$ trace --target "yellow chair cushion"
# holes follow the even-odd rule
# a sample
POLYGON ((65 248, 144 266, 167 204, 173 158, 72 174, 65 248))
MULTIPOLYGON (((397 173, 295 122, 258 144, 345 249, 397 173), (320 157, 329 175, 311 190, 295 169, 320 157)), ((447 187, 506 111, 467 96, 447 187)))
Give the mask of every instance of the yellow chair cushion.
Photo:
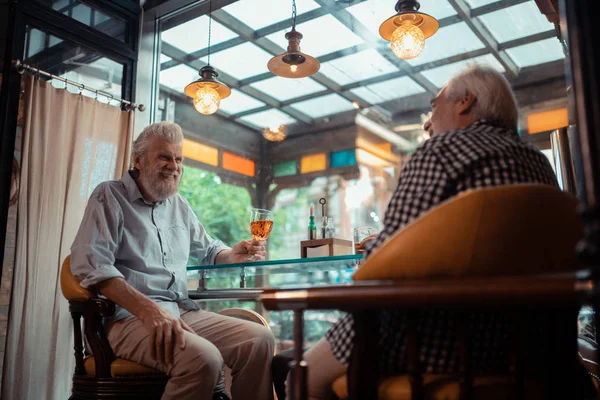
POLYGON ((229 309, 224 309, 218 312, 218 314, 222 315, 236 318, 253 322, 257 323, 269 329, 271 329, 269 324, 265 318, 254 310, 251 310, 239 308, 227 308, 229 309))
MULTIPOLYGON (((489 376, 474 378, 473 395, 474 400, 502 400, 516 398, 514 380, 509 376, 489 376)), ((448 375, 431 375, 425 374, 423 378, 426 400, 459 400, 459 384, 456 376, 448 375)), ((401 375, 388 378, 381 381, 378 388, 378 400, 410 400, 412 392, 408 375, 401 375)), ((332 389, 339 399, 348 399, 347 376, 343 375, 333 383, 332 389)), ((541 399, 539 386, 534 382, 525 382, 525 399, 541 399)))
MULTIPOLYGON (((112 377, 122 377, 142 375, 157 375, 164 376, 163 372, 150 367, 144 366, 129 360, 117 358, 111 365, 111 373, 112 377)), ((88 375, 96 375, 95 362, 95 358, 92 356, 86 359, 84 363, 85 370, 88 375)))
POLYGON ((533 273, 576 269, 578 265, 574 249, 583 232, 583 224, 576 211, 578 202, 576 198, 551 186, 523 184, 480 189, 464 192, 424 214, 389 239, 369 257, 353 276, 354 280, 373 280, 436 277, 444 277, 533 273))
POLYGON ((74 276, 71 271, 70 266, 70 256, 67 256, 65 259, 61 268, 60 279, 61 289, 64 297, 68 300, 84 300, 93 297, 93 293, 90 291, 82 287, 79 282, 74 276))

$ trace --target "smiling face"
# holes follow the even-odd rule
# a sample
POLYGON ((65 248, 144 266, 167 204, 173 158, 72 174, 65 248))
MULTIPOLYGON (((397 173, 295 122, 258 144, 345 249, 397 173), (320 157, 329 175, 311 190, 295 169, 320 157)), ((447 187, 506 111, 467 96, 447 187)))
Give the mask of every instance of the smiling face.
POLYGON ((182 143, 170 143, 158 136, 154 136, 150 140, 147 152, 142 156, 137 156, 134 161, 134 165, 140 172, 137 182, 143 196, 148 200, 153 202, 162 201, 176 194, 179 186, 182 172, 182 143))

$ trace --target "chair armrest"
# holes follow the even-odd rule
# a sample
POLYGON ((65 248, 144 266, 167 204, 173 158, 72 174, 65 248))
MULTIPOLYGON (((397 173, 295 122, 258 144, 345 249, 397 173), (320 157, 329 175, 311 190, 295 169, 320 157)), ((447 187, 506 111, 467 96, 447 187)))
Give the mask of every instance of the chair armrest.
POLYGON ((411 280, 399 281, 360 281, 351 285, 320 287, 300 289, 265 289, 260 299, 267 310, 277 310, 335 309, 347 311, 380 308, 430 308, 443 306, 445 308, 485 308, 490 306, 515 307, 525 304, 579 303, 583 297, 593 292, 594 284, 591 279, 581 279, 574 273, 503 277, 475 277, 452 279, 411 280))
POLYGON ((115 310, 115 304, 110 300, 94 296, 84 300, 69 300, 69 308, 73 316, 75 332, 76 359, 78 363, 79 372, 83 372, 83 361, 78 353, 80 353, 81 339, 80 331, 79 317, 83 316, 84 320, 84 334, 91 351, 94 356, 96 371, 96 376, 100 378, 107 378, 111 377, 111 372, 110 367, 112 363, 116 358, 108 341, 102 321, 103 317, 108 317, 114 314, 115 310))

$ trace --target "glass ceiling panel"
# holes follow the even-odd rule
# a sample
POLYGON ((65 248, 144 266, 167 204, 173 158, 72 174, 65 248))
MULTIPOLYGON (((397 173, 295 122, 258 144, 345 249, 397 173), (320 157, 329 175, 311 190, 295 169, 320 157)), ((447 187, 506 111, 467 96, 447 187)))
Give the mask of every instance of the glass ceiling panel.
POLYGON ((231 115, 239 113, 243 111, 260 107, 266 104, 242 92, 235 89, 232 89, 231 95, 225 99, 222 100, 220 104, 220 110, 221 110, 231 115))
MULTIPOLYGON (((291 21, 292 9, 291 1, 277 0, 240 0, 222 9, 255 30, 258 30, 269 25, 288 19, 291 21)), ((299 15, 320 7, 319 4, 312 0, 297 0, 297 11, 299 15)))
POLYGON ((371 104, 376 104, 395 99, 409 96, 415 94, 425 92, 424 89, 409 77, 404 76, 404 77, 397 78, 374 84, 353 89, 350 91, 371 104))
MULTIPOLYGON (((211 64, 216 68, 218 72, 223 72, 239 80, 263 73, 268 72, 267 63, 274 56, 250 42, 247 42, 242 44, 219 52, 211 55, 211 64)), ((207 57, 204 57, 200 60, 207 63, 207 57)))
POLYGON ((560 43, 557 38, 550 38, 545 40, 539 41, 529 44, 520 46, 506 50, 507 53, 520 68, 531 66, 561 59, 565 57, 560 43))
POLYGON ((354 109, 353 104, 348 100, 336 94, 331 94, 308 100, 292 104, 292 107, 312 118, 317 118, 349 110, 354 109))
POLYGON ((289 79, 278 77, 273 77, 268 79, 251 84, 250 86, 255 88, 280 101, 284 101, 298 97, 321 91, 326 89, 326 87, 310 78, 289 79))
MULTIPOLYGON (((371 32, 379 38, 379 27, 383 22, 396 13, 394 8, 395 2, 387 0, 367 0, 346 9, 371 32)), ((420 11, 433 16, 438 20, 456 14, 455 9, 449 4, 447 0, 432 0, 425 2, 421 2, 421 7, 420 11)))
MULTIPOLYGON (((188 53, 191 53, 203 49, 207 47, 208 31, 208 17, 204 15, 162 32, 161 36, 161 40, 170 44, 188 53)), ((217 22, 212 20, 211 42, 211 46, 228 40, 237 37, 237 34, 217 22)))
POLYGON ((498 60, 491 54, 486 55, 445 65, 421 72, 420 73, 439 88, 443 87, 450 79, 460 72, 472 65, 476 64, 489 66, 504 74, 505 70, 498 60))
MULTIPOLYGON (((301 50, 311 56, 316 57, 359 44, 363 43, 362 39, 346 27, 332 15, 329 14, 297 25, 296 29, 303 34, 303 38, 301 42, 301 50)), ((290 28, 288 28, 267 36, 267 38, 277 44, 284 49, 287 48, 288 43, 285 38, 285 34, 290 28)))
POLYGON ((531 1, 506 8, 478 17, 484 24, 496 40, 501 43, 542 32, 555 29, 554 27, 539 10, 535 2, 531 1))
POLYGON ((200 78, 198 71, 184 64, 160 71, 159 83, 183 94, 184 94, 184 89, 186 85, 200 78))
POLYGON ((275 109, 270 109, 270 110, 259 112, 254 114, 246 115, 238 119, 245 122, 246 122, 260 129, 267 127, 272 127, 282 125, 288 125, 297 122, 295 119, 279 110, 275 109))
POLYGON ((411 65, 419 65, 464 53, 470 51, 480 49, 485 47, 484 45, 464 21, 456 24, 451 25, 441 28, 431 37, 426 40, 423 52, 417 57, 411 60, 406 61, 411 65))
POLYGON ((500 0, 466 0, 466 1, 471 8, 471 9, 479 7, 493 3, 494 3, 500 0))
POLYGON ((397 71, 399 69, 374 49, 369 49, 364 51, 329 61, 321 65, 320 72, 340 85, 344 85, 366 79, 397 71))
POLYGON ((165 62, 167 62, 171 60, 172 60, 172 58, 161 53, 160 56, 160 61, 159 61, 161 64, 165 62))

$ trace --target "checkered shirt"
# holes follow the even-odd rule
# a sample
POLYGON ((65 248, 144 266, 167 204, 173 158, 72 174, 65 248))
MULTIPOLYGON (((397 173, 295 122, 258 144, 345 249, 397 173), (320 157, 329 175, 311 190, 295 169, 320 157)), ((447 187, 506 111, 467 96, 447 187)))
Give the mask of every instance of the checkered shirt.
MULTIPOLYGON (((537 183, 558 186, 555 175, 548 160, 538 149, 522 140, 515 132, 484 121, 479 121, 466 128, 447 132, 423 143, 414 153, 401 171, 398 184, 386 211, 383 230, 371 247, 366 250, 366 258, 395 233, 435 206, 466 190, 486 187, 526 183, 537 183)), ((427 373, 450 373, 456 371, 457 357, 455 326, 456 315, 451 311, 431 310, 421 312, 417 319, 417 330, 421 345, 420 353, 422 365, 427 373)), ((469 331, 472 335, 473 367, 482 371, 494 371, 502 368, 506 358, 501 354, 510 332, 508 316, 474 312, 469 315, 469 331)), ((380 329, 379 353, 382 372, 393 373, 405 372, 407 360, 407 314, 400 310, 383 310, 378 313, 380 329)), ((353 343, 354 334, 352 315, 346 315, 327 332, 326 336, 337 359, 348 365, 353 343)))

